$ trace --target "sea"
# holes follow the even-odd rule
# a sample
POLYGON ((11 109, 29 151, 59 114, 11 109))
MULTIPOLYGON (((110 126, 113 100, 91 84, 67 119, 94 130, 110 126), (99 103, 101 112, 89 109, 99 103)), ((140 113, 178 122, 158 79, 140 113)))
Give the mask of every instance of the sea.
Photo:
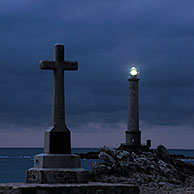
MULTIPOLYGON (((0 183, 5 183, 24 182, 25 180, 25 174, 26 170, 32 167, 33 167, 33 159, 34 155, 41 153, 43 153, 43 148, 0 148, 0 183)), ((170 154, 175 154, 194 157, 194 150, 176 149, 168 149, 168 150, 170 154)), ((99 151, 99 148, 72 148, 72 153, 82 153, 95 152, 99 151)), ((82 159, 81 162, 81 166, 86 169, 91 170, 91 163, 94 162, 99 162, 99 160, 89 159, 82 159)), ((188 160, 184 160, 184 162, 189 162, 194 164, 194 159, 186 159, 188 160)))

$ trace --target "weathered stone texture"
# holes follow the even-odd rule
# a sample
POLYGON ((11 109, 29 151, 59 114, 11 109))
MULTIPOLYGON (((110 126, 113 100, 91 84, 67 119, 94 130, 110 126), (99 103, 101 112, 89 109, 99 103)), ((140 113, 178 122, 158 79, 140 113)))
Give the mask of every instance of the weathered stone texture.
POLYGON ((27 171, 26 180, 27 183, 87 183, 88 181, 88 171, 81 168, 70 168, 72 169, 64 168, 32 168, 27 171))
POLYGON ((128 79, 129 83, 128 94, 128 131, 139 131, 139 110, 138 93, 138 83, 139 79, 136 77, 130 77, 130 79, 128 79))
POLYGON ((34 167, 37 168, 81 168, 80 156, 73 154, 51 154, 41 153, 43 154, 39 154, 34 157, 34 167))
POLYGON ((87 184, 65 184, 67 185, 61 184, 0 184, 0 194, 139 194, 139 189, 137 186, 131 185, 116 184, 100 183, 91 183, 87 184))
POLYGON ((183 185, 188 183, 188 178, 194 180, 194 165, 187 163, 181 161, 168 154, 167 150, 164 146, 160 145, 157 149, 151 150, 148 152, 139 152, 137 153, 111 149, 107 147, 102 148, 100 152, 99 157, 101 161, 100 163, 93 163, 92 170, 89 177, 90 181, 97 182, 122 183, 137 184, 140 186, 145 185, 153 186, 154 185, 166 185, 170 184, 177 185, 183 185))

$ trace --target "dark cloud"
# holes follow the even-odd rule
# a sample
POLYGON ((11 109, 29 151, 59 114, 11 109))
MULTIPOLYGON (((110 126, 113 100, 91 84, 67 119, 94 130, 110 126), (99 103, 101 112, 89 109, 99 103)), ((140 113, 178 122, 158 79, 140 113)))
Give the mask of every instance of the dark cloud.
POLYGON ((12 0, 0 1, 0 69, 0 86, 1 90, 0 111, 0 121, 5 128, 11 124, 20 127, 30 126, 35 128, 49 125, 51 115, 52 91, 52 71, 39 71, 39 59, 53 59, 53 46, 57 41, 66 44, 66 59, 71 60, 77 60, 79 64, 79 72, 66 72, 66 107, 68 124, 73 127, 77 127, 93 123, 112 125, 116 126, 127 121, 127 107, 128 71, 131 66, 136 65, 140 71, 140 111, 141 120, 149 126, 160 125, 193 125, 194 114, 193 95, 194 97, 193 59, 194 44, 193 46, 194 32, 193 19, 194 15, 193 8, 194 2, 190 0, 186 2, 178 0, 170 0, 157 1, 151 0, 129 1, 125 0, 119 1, 110 0, 106 1, 91 1, 87 0, 79 1, 46 1, 30 0, 26 1, 20 0, 16 3, 12 0))

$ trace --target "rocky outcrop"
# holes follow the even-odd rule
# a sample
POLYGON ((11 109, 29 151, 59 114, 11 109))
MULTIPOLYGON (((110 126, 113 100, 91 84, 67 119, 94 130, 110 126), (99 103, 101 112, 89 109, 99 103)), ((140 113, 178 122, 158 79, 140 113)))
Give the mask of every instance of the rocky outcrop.
POLYGON ((95 182, 128 183, 136 184, 141 185, 155 185, 178 184, 186 184, 191 177, 194 177, 194 166, 191 164, 183 162, 175 158, 169 154, 164 146, 160 145, 157 149, 152 150, 148 152, 142 152, 136 153, 132 152, 130 153, 126 151, 111 149, 107 147, 101 148, 99 155, 101 162, 92 164, 92 170, 90 173, 90 180, 95 182))

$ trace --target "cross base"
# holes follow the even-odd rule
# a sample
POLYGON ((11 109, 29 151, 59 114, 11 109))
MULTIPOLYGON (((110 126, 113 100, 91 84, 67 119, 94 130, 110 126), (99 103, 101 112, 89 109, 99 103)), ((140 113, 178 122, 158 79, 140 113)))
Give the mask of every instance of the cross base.
POLYGON ((41 153, 43 154, 39 154, 34 157, 34 167, 26 171, 26 183, 50 183, 48 184, 55 183, 86 183, 88 182, 88 171, 82 168, 81 167, 81 163, 80 158, 78 155, 72 154, 51 154, 41 153))
POLYGON ((54 184, 61 183, 67 183, 65 184, 74 183, 88 183, 88 171, 81 168, 32 168, 26 171, 26 183, 56 183, 54 184))
POLYGON ((34 168, 81 168, 81 165, 80 156, 79 156, 75 154, 49 154, 44 153, 36 155, 35 154, 34 161, 34 168))
POLYGON ((6 194, 58 194, 111 194, 139 194, 139 187, 135 185, 127 184, 121 184, 101 183, 97 182, 97 183, 77 184, 36 184, 16 183, 12 183, 0 184, 0 189, 1 193, 6 194))
POLYGON ((55 131, 55 129, 54 127, 47 131, 45 133, 45 138, 44 153, 59 154, 71 154, 71 134, 69 130, 67 128, 63 131, 55 131))

